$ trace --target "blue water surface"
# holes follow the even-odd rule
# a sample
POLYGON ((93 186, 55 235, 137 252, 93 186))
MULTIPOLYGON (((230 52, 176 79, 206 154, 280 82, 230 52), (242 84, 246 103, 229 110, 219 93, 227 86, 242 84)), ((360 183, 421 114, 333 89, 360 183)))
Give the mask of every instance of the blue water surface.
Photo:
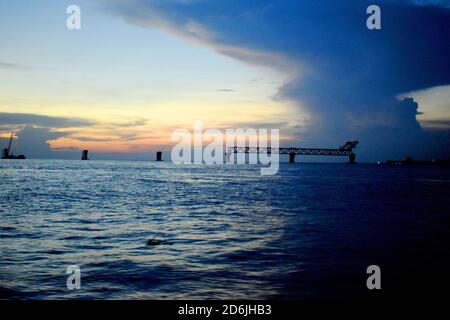
POLYGON ((261 176, 258 167, 249 165, 188 165, 178 166, 165 162, 88 161, 51 160, 0 160, 0 297, 29 299, 256 299, 353 298, 368 295, 366 267, 373 264, 380 266, 382 273, 382 290, 387 294, 425 294, 424 290, 436 288, 449 268, 448 258, 450 219, 450 169, 446 167, 327 164, 282 164, 276 176, 261 176), (66 269, 69 265, 78 265, 81 269, 81 290, 68 290, 66 269), (146 246, 147 239, 163 240, 160 245, 146 246))

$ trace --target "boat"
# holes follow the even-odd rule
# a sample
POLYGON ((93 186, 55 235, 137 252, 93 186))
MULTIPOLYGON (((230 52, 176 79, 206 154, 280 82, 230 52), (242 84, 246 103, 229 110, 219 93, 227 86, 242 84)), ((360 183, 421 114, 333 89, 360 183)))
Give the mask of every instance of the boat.
POLYGON ((2 156, 1 159, 26 159, 26 157, 24 155, 20 155, 16 156, 12 154, 11 149, 12 141, 14 134, 12 131, 8 146, 8 148, 4 148, 2 152, 2 156))

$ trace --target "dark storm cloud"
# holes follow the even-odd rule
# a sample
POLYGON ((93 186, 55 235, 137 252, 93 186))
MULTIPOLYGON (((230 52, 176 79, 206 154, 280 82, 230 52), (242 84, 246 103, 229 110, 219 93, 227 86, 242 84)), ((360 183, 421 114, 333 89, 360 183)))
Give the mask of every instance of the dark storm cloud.
POLYGON ((312 125, 300 135, 303 142, 313 144, 339 144, 348 139, 363 139, 359 149, 370 159, 408 153, 421 157, 437 150, 449 150, 443 145, 433 149, 428 149, 436 145, 433 136, 421 129, 416 119, 417 106, 412 100, 398 101, 395 96, 402 93, 450 83, 450 42, 448 36, 450 29, 450 11, 444 1, 376 1, 381 8, 382 30, 367 30, 366 25, 368 1, 269 1, 265 0, 243 1, 136 1, 108 3, 115 11, 129 22, 146 27, 158 27, 182 36, 189 40, 209 46, 218 52, 248 63, 269 66, 291 74, 291 81, 280 89, 277 98, 298 101, 312 116, 312 125))
MULTIPOLYGON (((402 2, 416 5, 423 6, 435 6, 439 7, 450 8, 450 1, 446 0, 397 0, 397 2, 402 2)), ((394 1, 396 0, 392 0, 394 1)))

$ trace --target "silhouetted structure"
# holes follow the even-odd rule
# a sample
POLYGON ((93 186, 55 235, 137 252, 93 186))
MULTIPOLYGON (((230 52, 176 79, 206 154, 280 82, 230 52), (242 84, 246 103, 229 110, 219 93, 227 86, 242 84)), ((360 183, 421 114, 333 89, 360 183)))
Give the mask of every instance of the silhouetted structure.
POLYGON ((424 160, 413 160, 413 158, 408 156, 403 160, 388 160, 384 162, 384 164, 393 165, 450 165, 450 160, 432 160, 428 161, 424 160))
POLYGON ((82 156, 81 160, 89 160, 88 157, 88 150, 83 150, 82 152, 82 156))
POLYGON ((295 161, 295 153, 290 153, 289 156, 289 163, 294 163, 295 161))
POLYGON ((350 164, 354 164, 356 159, 356 155, 353 153, 351 154, 349 154, 349 162, 350 164))
POLYGON ((162 152, 160 151, 159 150, 156 154, 156 161, 162 161, 162 152))
POLYGON ((8 148, 4 148, 2 151, 2 159, 25 159, 27 158, 23 155, 14 156, 11 151, 12 141, 14 133, 12 131, 8 146, 8 148))
POLYGON ((328 156, 349 156, 349 164, 354 164, 356 159, 356 154, 353 153, 353 149, 355 148, 359 141, 348 141, 342 146, 337 149, 319 148, 298 148, 290 147, 274 148, 268 147, 264 148, 258 147, 231 147, 230 150, 231 153, 265 153, 269 154, 273 153, 284 154, 289 154, 289 163, 295 163, 295 155, 305 155, 328 156))

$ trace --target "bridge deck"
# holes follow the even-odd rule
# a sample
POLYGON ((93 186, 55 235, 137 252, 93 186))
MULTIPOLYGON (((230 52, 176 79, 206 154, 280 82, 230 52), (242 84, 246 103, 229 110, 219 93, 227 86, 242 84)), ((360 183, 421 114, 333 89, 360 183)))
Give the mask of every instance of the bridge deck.
POLYGON ((265 153, 269 154, 274 153, 282 154, 305 155, 331 156, 348 156, 354 153, 352 149, 342 148, 337 149, 319 148, 302 148, 288 147, 274 148, 268 147, 264 148, 258 147, 231 147, 231 153, 265 153))

